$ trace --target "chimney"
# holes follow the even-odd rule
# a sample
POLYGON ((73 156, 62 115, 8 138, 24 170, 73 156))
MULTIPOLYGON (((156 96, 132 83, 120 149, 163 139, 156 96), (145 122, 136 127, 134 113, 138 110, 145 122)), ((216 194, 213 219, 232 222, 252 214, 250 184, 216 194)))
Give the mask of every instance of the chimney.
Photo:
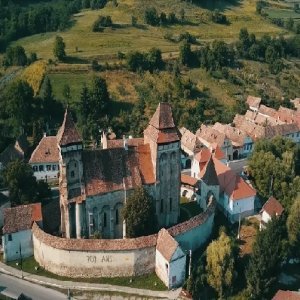
POLYGON ((46 137, 47 135, 47 133, 45 131, 43 134, 43 137, 46 137))
POLYGON ((128 140, 124 134, 123 137, 123 145, 125 150, 127 151, 128 149, 128 140))

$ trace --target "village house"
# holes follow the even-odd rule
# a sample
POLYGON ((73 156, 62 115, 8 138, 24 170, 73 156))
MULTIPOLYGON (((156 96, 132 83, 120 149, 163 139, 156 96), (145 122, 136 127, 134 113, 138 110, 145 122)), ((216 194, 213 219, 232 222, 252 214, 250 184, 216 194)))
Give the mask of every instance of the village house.
POLYGON ((284 209, 278 200, 272 196, 267 201, 263 206, 260 212, 261 218, 260 226, 260 230, 265 228, 266 224, 274 217, 278 217, 281 216, 284 210, 284 209))
POLYGON ((185 279, 186 257, 184 252, 176 240, 169 234, 167 230, 163 228, 158 234, 156 249, 156 254, 155 259, 156 261, 155 266, 155 270, 157 275, 164 283, 169 289, 175 288, 181 286, 185 279))
POLYGON ((223 153, 224 153, 227 160, 232 160, 233 158, 233 151, 232 142, 228 139, 224 133, 221 133, 210 126, 207 126, 202 124, 200 128, 197 130, 196 135, 199 138, 200 142, 204 144, 207 148, 212 149, 216 149, 217 146, 221 149, 223 153))
POLYGON ((252 96, 249 95, 247 98, 246 102, 251 110, 253 111, 257 111, 259 107, 261 102, 261 98, 260 97, 256 97, 252 96))
POLYGON ((22 160, 27 157, 26 156, 28 152, 29 147, 29 143, 24 135, 23 135, 16 139, 15 143, 10 144, 5 148, 3 152, 0 153, 0 170, 5 168, 9 163, 15 160, 22 160))
POLYGON ((37 180, 42 180, 47 182, 56 181, 58 182, 59 166, 59 149, 58 151, 56 136, 44 136, 41 140, 38 145, 33 152, 29 161, 32 168, 35 176, 37 180))
POLYGON ((227 124, 222 124, 217 122, 213 126, 213 128, 222 133, 231 141, 233 149, 233 160, 248 157, 251 152, 252 152, 253 148, 253 142, 251 138, 243 131, 237 128, 227 124))
POLYGON ((31 230, 33 222, 35 222, 42 226, 42 212, 40 203, 34 203, 36 204, 23 205, 11 208, 4 209, 4 221, 2 241, 3 249, 3 258, 5 262, 7 262, 23 258, 29 257, 33 255, 33 249, 32 234, 31 230))
POLYGON ((185 197, 191 201, 195 201, 199 202, 200 192, 200 186, 199 181, 195 178, 185 174, 181 174, 181 196, 184 197, 185 197))
POLYGON ((182 153, 181 157, 182 167, 187 169, 191 168, 191 162, 193 161, 194 155, 198 153, 204 146, 200 141, 198 137, 190 131, 184 127, 183 126, 180 130, 181 134, 181 147, 182 153))

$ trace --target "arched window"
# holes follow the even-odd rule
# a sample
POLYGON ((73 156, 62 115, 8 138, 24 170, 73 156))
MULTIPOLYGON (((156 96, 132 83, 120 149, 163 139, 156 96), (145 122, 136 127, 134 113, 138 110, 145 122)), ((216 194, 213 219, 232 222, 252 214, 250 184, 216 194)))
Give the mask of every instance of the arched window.
POLYGON ((115 214, 115 222, 117 226, 119 223, 119 211, 120 210, 116 209, 115 214))

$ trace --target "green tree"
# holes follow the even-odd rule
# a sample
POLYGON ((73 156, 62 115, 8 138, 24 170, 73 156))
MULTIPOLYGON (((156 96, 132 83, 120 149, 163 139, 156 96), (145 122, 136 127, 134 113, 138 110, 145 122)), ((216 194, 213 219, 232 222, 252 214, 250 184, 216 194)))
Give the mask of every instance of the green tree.
POLYGON ((299 257, 300 255, 300 204, 300 198, 298 197, 294 202, 291 208, 290 213, 287 220, 287 227, 289 240, 292 246, 294 247, 295 251, 295 255, 299 257))
POLYGON ((191 46, 188 42, 184 41, 182 45, 180 47, 179 59, 180 61, 183 65, 190 66, 192 62, 193 52, 192 54, 191 46))
POLYGON ((4 59, 4 64, 8 66, 25 66, 27 63, 27 57, 25 51, 25 49, 21 46, 17 46, 13 47, 9 47, 6 52, 4 59))
POLYGON ((248 268, 246 274, 247 286, 252 299, 264 299, 270 297, 269 294, 276 279, 280 266, 280 265, 285 253, 285 244, 284 238, 286 234, 285 224, 283 218, 274 218, 267 224, 266 229, 259 232, 253 245, 253 251, 251 255, 248 268))
POLYGON ((148 7, 150 8, 146 8, 144 15, 144 19, 146 24, 148 24, 152 26, 158 26, 159 24, 159 17, 157 11, 154 7, 148 7))
POLYGON ((54 44, 53 53, 55 58, 56 57, 58 60, 63 61, 66 57, 65 48, 65 44, 62 37, 60 36, 56 36, 54 44))
POLYGON ((207 280, 208 284, 214 288, 218 293, 220 300, 225 296, 227 290, 229 290, 232 284, 234 275, 234 256, 232 244, 231 239, 223 231, 218 239, 218 240, 211 242, 207 249, 207 280))
POLYGON ((25 162, 18 160, 8 164, 8 165, 3 172, 4 184, 8 187, 9 193, 9 197, 11 201, 13 206, 19 205, 36 202, 42 200, 40 199, 46 196, 49 196, 50 192, 48 185, 46 183, 42 184, 38 184, 35 177, 33 175, 32 167, 25 162))
POLYGON ((123 210, 123 216, 126 223, 126 236, 131 238, 153 234, 157 231, 157 223, 156 216, 153 203, 155 203, 153 199, 144 188, 137 188, 128 198, 126 202, 125 206, 123 210))

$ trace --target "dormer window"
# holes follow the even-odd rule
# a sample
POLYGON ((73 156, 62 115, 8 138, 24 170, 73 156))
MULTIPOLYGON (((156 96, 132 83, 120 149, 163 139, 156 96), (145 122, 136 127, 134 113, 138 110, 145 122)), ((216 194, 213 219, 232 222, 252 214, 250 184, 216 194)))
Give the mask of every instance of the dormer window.
POLYGON ((72 170, 70 174, 71 178, 74 178, 75 176, 75 172, 73 171, 72 170))

